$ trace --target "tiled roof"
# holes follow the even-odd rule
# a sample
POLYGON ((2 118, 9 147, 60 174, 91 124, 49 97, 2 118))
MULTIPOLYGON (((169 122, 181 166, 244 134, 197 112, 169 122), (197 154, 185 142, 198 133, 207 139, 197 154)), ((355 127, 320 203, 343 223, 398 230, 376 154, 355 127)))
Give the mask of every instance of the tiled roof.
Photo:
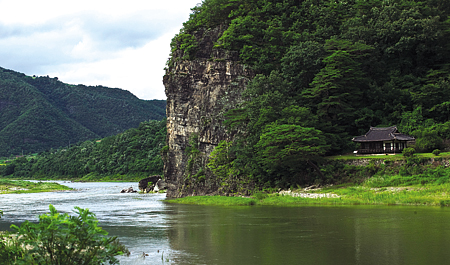
POLYGON ((355 142, 362 142, 383 141, 395 140, 406 141, 410 141, 415 139, 415 138, 398 132, 398 130, 396 126, 390 126, 392 127, 387 127, 381 128, 371 127, 369 131, 364 135, 355 137, 352 140, 355 142))

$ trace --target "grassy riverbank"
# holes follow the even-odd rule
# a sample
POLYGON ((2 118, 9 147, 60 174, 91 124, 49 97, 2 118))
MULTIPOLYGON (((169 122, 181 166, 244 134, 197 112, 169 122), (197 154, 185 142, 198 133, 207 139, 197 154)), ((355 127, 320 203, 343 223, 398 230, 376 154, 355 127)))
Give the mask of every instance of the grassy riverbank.
POLYGON ((65 190, 70 190, 71 188, 56 183, 46 182, 34 182, 19 180, 16 181, 7 179, 0 179, 0 194, 19 193, 32 193, 45 192, 65 190))
POLYGON ((228 206, 270 205, 281 206, 297 206, 309 204, 336 205, 409 205, 446 206, 450 206, 450 184, 417 186, 393 187, 373 188, 350 184, 346 185, 333 186, 320 189, 310 190, 297 190, 281 193, 265 194, 261 194, 251 197, 204 196, 197 196, 165 200, 170 203, 228 206))
POLYGON ((171 203, 199 204, 204 205, 270 205, 291 206, 309 204, 342 205, 356 205, 360 204, 373 205, 417 205, 440 206, 450 206, 450 169, 446 160, 440 157, 431 161, 425 157, 414 157, 402 162, 395 162, 383 161, 365 166, 356 166, 348 164, 336 163, 323 168, 327 179, 333 181, 334 185, 324 182, 320 182, 312 188, 296 189, 292 187, 289 191, 285 191, 269 193, 257 193, 253 196, 248 198, 211 196, 189 197, 167 201, 171 203), (347 180, 344 184, 341 180, 347 180))

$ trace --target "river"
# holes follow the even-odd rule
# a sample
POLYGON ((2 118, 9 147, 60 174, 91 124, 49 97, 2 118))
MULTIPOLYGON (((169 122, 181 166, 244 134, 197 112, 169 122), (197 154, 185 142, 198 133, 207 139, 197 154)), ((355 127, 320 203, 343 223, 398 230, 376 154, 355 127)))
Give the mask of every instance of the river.
POLYGON ((12 223, 19 224, 25 220, 36 221, 38 214, 48 212, 48 205, 53 204, 59 212, 71 212, 74 206, 88 208, 95 213, 101 226, 112 236, 117 236, 131 251, 130 257, 120 257, 120 264, 322 264, 447 264, 450 259, 450 209, 437 207, 330 206, 274 207, 251 206, 247 207, 218 207, 187 205, 177 205, 164 203, 165 194, 119 194, 121 189, 131 187, 137 190, 137 183, 61 183, 75 189, 71 191, 33 194, 8 194, 0 195, 0 209, 4 211, 4 215, 0 222, 0 230, 6 230, 12 223), (143 258, 143 253, 149 254, 143 258))

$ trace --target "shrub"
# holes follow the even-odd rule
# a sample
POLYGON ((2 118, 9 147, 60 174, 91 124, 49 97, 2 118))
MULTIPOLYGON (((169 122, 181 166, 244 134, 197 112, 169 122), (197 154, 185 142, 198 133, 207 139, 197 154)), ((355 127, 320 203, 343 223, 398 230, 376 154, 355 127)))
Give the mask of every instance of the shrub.
POLYGON ((14 225, 10 226, 17 235, 16 240, 24 250, 24 254, 16 259, 25 264, 65 264, 69 265, 82 264, 102 264, 107 262, 110 264, 118 264, 118 260, 114 256, 121 254, 128 251, 124 246, 119 243, 116 237, 107 237, 107 232, 97 225, 98 221, 93 213, 86 209, 75 207, 75 212, 79 216, 71 216, 66 213, 62 214, 58 213, 54 206, 49 205, 50 213, 39 215, 39 223, 31 223, 27 220, 19 227, 14 225))
POLYGON ((412 157, 414 155, 415 151, 415 149, 413 148, 405 148, 402 152, 403 156, 408 157, 412 157))
POLYGON ((439 156, 441 152, 439 149, 436 149, 432 151, 432 154, 436 156, 439 156))
POLYGON ((260 192, 258 192, 254 194, 253 197, 258 200, 262 200, 268 197, 268 194, 260 192))
MULTIPOLYGON (((0 232, 0 264, 14 264, 16 257, 21 257, 23 254, 23 249, 19 246, 17 242, 13 240, 9 237, 9 233, 5 232, 0 232)), ((4 212, 0 210, 0 219, 1 217, 4 212)))

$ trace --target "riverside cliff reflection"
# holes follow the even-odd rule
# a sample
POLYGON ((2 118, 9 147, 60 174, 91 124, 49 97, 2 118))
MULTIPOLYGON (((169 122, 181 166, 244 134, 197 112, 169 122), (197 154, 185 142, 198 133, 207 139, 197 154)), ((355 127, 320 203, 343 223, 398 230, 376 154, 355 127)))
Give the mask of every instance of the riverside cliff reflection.
POLYGON ((450 259, 450 253, 446 250, 450 245, 450 232, 448 226, 450 219, 450 211, 446 208, 406 207, 369 207, 365 206, 333 207, 300 207, 296 208, 280 207, 214 207, 178 205, 176 221, 171 224, 169 231, 169 241, 172 249, 183 250, 201 257, 205 264, 444 264, 450 259))

